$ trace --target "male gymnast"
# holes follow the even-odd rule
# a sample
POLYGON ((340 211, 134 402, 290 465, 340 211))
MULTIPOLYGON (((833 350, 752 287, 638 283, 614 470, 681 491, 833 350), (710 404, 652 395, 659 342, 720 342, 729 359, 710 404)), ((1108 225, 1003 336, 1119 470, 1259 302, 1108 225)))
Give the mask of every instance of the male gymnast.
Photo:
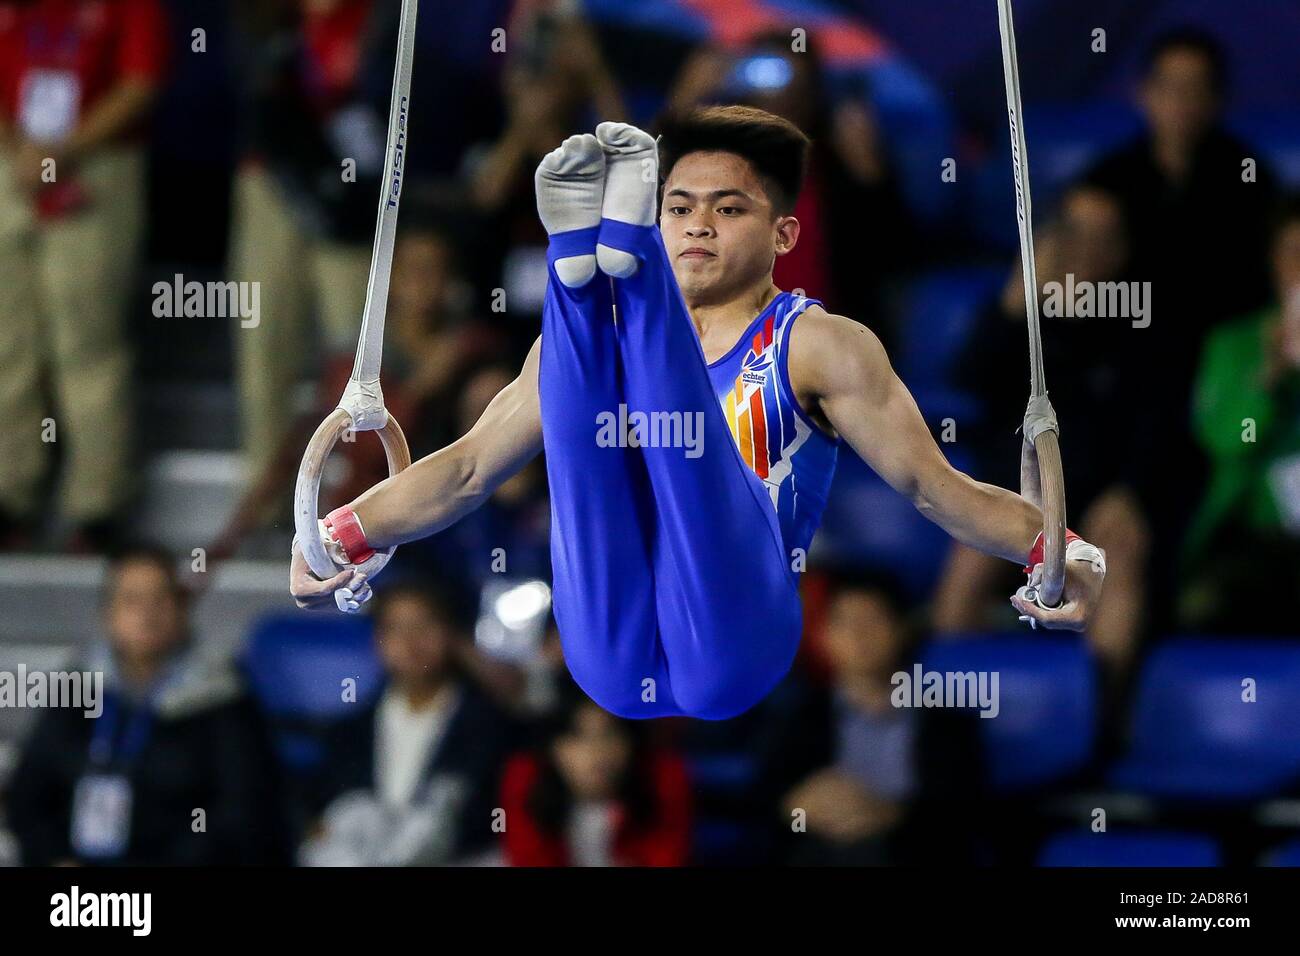
MULTIPOLYGON (((773 284, 773 262, 797 243, 801 224, 791 215, 803 179, 809 140, 794 124, 757 108, 704 107, 666 121, 659 141, 625 123, 604 123, 592 134, 574 135, 542 160, 535 177, 539 215, 549 235, 549 279, 541 332, 516 379, 499 393, 468 435, 382 482, 319 522, 323 541, 342 570, 326 581, 316 579, 295 547, 290 589, 300 608, 329 607, 340 589, 353 611, 371 594, 364 574, 348 568, 376 551, 436 533, 475 508, 543 449, 546 453, 551 500, 554 611, 570 673, 598 705, 629 719, 681 715, 720 720, 747 711, 781 679, 793 661, 803 626, 797 579, 825 503, 840 443, 845 441, 886 481, 959 542, 1025 565, 1033 586, 1042 572, 1041 510, 1014 492, 975 481, 948 464, 875 335, 867 327, 773 284)), ((1023 587, 1010 600, 1023 619, 1048 628, 1082 630, 1100 596, 1105 556, 1070 532, 1062 606, 1043 609, 1023 587)))

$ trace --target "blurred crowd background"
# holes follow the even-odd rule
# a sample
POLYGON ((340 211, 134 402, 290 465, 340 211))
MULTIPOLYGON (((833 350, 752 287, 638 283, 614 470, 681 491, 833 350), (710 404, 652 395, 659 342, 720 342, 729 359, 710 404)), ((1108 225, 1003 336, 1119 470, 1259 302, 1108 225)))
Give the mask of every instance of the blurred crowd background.
MULTIPOLYGON (((391 0, 0 0, 0 667, 87 667, 107 674, 112 719, 0 707, 0 860, 8 862, 605 865, 917 863, 1254 865, 1300 863, 1300 291, 1300 7, 1271 0, 1018 1, 1016 11, 1041 282, 1150 282, 1150 324, 1118 318, 1044 318, 1047 379, 1061 426, 1071 526, 1108 552, 1106 599, 1087 635, 1026 633, 1008 603, 1019 569, 953 545, 846 449, 804 584, 806 638, 792 675, 755 710, 731 721, 619 721, 596 708, 568 682, 550 614, 546 470, 536 461, 456 527, 396 553, 366 617, 297 613, 286 593, 292 483, 306 438, 336 401, 351 369, 370 262, 399 4, 391 0), (891 675, 914 667, 1000 674, 1000 714, 891 706, 891 675), (129 840, 110 852, 84 843, 77 794, 87 776, 112 772, 132 782, 129 840), (170 289, 191 282, 257 284, 253 312, 169 311, 170 289)), ((535 163, 567 135, 618 118, 651 128, 663 110, 710 102, 749 102, 789 117, 814 138, 799 248, 778 262, 776 278, 876 331, 953 464, 981 479, 1017 488, 1021 418, 1028 393, 1027 345, 995 5, 964 0, 425 0, 421 3, 406 176, 385 341, 385 396, 420 458, 462 435, 517 370, 540 325, 546 254, 531 187, 535 163)), ((364 435, 334 453, 321 506, 341 504, 387 474, 378 442, 364 435)))

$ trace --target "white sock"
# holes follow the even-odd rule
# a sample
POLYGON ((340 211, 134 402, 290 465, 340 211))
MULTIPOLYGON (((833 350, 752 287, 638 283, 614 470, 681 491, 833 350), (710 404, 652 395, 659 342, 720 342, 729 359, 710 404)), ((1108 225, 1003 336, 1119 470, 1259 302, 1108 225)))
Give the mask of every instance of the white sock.
MULTIPOLYGON (((536 170, 535 181, 538 212, 543 225, 549 235, 599 226, 601 214, 605 175, 605 158, 603 150, 592 134, 582 134, 569 137, 556 149, 546 155, 536 170)), ((576 287, 584 285, 595 276, 597 264, 593 242, 593 253, 557 259, 555 263, 556 275, 565 286, 576 287)))
MULTIPOLYGON (((605 155, 606 176, 602 212, 603 218, 639 226, 652 226, 656 220, 658 187, 657 146, 655 141, 648 133, 628 124, 605 121, 596 128, 596 137, 605 155)), ((596 254, 600 270, 619 279, 633 276, 639 267, 636 257, 626 252, 598 244, 596 254)))

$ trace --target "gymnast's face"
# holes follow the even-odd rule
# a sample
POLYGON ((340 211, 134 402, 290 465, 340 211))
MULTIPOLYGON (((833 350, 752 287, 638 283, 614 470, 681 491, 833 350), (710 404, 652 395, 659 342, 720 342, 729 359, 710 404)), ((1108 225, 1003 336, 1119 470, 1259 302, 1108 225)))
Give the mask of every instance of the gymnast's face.
POLYGON ((664 185, 660 222, 664 244, 687 306, 725 304, 770 277, 776 256, 789 252, 797 241, 800 223, 792 216, 778 215, 761 178, 748 161, 735 154, 721 151, 699 151, 687 154, 675 163, 664 185))

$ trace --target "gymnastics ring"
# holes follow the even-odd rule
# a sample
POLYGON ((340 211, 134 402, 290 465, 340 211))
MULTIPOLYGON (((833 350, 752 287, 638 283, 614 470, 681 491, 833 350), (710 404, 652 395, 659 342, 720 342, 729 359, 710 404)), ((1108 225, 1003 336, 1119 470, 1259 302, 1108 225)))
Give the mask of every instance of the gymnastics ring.
MULTIPOLYGON (((317 528, 319 488, 326 460, 338 441, 353 425, 353 415, 340 406, 319 425, 308 444, 299 470, 295 491, 295 527, 300 548, 308 565, 316 576, 325 579, 337 573, 339 569, 325 548, 317 528)), ((385 422, 377 431, 385 452, 390 475, 397 474, 411 465, 411 457, 407 440, 395 417, 385 412, 385 422)), ((378 551, 354 568, 370 577, 378 573, 392 557, 395 547, 378 551)))
MULTIPOLYGON (((326 460, 341 436, 348 432, 377 431, 385 451, 390 477, 411 465, 409 446, 399 424, 386 410, 379 381, 384 327, 395 241, 397 218, 403 182, 418 0, 403 0, 389 120, 385 168, 389 171, 381 190, 376 232, 366 300, 354 369, 337 408, 320 424, 308 444, 299 468, 295 489, 294 520, 298 544, 311 571, 321 579, 331 578, 340 570, 327 551, 318 531, 318 496, 326 460)), ((388 563, 396 548, 379 550, 360 564, 349 566, 372 577, 388 563)))
POLYGON ((1018 223, 1027 312, 1031 375, 1031 395, 1023 424, 1025 442, 1022 447, 1021 496, 1040 508, 1043 514, 1043 574, 1032 598, 1041 608, 1058 608, 1064 591, 1066 555, 1066 505, 1057 420, 1047 395, 1042 354, 1041 329, 1032 227, 1032 209, 1020 87, 1011 0, 997 0, 1017 207, 1018 223))

